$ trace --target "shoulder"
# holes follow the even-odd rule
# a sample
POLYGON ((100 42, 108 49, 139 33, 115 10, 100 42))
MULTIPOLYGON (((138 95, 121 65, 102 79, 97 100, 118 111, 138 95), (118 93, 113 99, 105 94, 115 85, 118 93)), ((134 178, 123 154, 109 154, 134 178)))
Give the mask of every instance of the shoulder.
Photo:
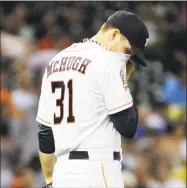
POLYGON ((110 76, 115 76, 119 75, 123 76, 126 75, 126 69, 125 62, 123 56, 120 55, 120 54, 113 52, 106 51, 105 54, 104 60, 105 64, 105 71, 104 69, 105 75, 108 74, 112 75, 110 76))
POLYGON ((103 60, 106 64, 106 65, 110 70, 110 68, 114 69, 118 69, 123 66, 125 62, 124 59, 123 54, 118 54, 120 53, 113 52, 106 50, 103 52, 103 60))

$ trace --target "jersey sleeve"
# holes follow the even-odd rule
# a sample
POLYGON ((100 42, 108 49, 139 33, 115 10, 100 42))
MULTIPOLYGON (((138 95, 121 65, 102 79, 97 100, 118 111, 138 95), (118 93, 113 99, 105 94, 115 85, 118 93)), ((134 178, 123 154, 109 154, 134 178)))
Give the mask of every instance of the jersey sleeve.
POLYGON ((37 116, 36 117, 36 121, 47 126, 51 126, 51 117, 52 115, 50 102, 51 100, 51 94, 49 81, 48 81, 45 72, 42 80, 41 92, 39 100, 37 116))
POLYGON ((124 64, 125 63, 117 62, 115 60, 112 62, 109 61, 105 70, 104 83, 103 91, 104 101, 109 115, 112 114, 119 112, 128 108, 132 106, 133 104, 133 100, 130 91, 128 87, 125 83, 126 75, 126 68, 124 64))

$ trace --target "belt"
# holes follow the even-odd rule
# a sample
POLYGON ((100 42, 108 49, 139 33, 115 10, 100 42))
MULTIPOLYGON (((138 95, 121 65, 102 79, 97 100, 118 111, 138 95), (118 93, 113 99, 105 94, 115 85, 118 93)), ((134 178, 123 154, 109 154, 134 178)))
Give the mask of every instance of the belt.
MULTIPOLYGON (((87 151, 71 151, 69 155, 69 158, 70 160, 75 159, 80 159, 89 160, 89 155, 87 151)), ((120 152, 113 152, 113 160, 117 160, 120 161, 121 157, 120 156, 120 152)))

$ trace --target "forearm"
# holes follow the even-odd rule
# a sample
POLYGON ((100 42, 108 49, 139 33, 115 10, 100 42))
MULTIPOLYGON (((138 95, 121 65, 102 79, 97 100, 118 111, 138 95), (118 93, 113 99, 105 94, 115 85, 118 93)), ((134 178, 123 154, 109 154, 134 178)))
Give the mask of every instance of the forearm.
POLYGON ((46 183, 47 184, 52 182, 52 178, 54 165, 56 161, 56 158, 53 152, 52 154, 47 154, 40 151, 39 154, 40 160, 44 175, 46 183))
POLYGON ((41 124, 38 124, 39 131, 38 129, 39 148, 40 152, 39 153, 40 160, 44 175, 46 183, 47 184, 52 182, 52 178, 54 165, 56 160, 55 153, 54 155, 55 149, 53 133, 51 127, 46 126, 41 124))

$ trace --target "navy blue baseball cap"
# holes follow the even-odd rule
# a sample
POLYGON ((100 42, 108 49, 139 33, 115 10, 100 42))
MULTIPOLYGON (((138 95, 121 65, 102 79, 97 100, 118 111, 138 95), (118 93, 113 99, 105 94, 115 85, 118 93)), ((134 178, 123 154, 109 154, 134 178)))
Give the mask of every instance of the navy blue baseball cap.
POLYGON ((123 10, 121 10, 116 12, 107 19, 107 22, 111 24, 114 27, 120 30, 121 34, 123 34, 128 40, 131 46, 133 51, 135 54, 135 59, 139 60, 137 62, 144 66, 146 66, 146 60, 144 54, 144 49, 148 41, 149 37, 148 29, 141 19, 135 14, 134 13, 123 10))

